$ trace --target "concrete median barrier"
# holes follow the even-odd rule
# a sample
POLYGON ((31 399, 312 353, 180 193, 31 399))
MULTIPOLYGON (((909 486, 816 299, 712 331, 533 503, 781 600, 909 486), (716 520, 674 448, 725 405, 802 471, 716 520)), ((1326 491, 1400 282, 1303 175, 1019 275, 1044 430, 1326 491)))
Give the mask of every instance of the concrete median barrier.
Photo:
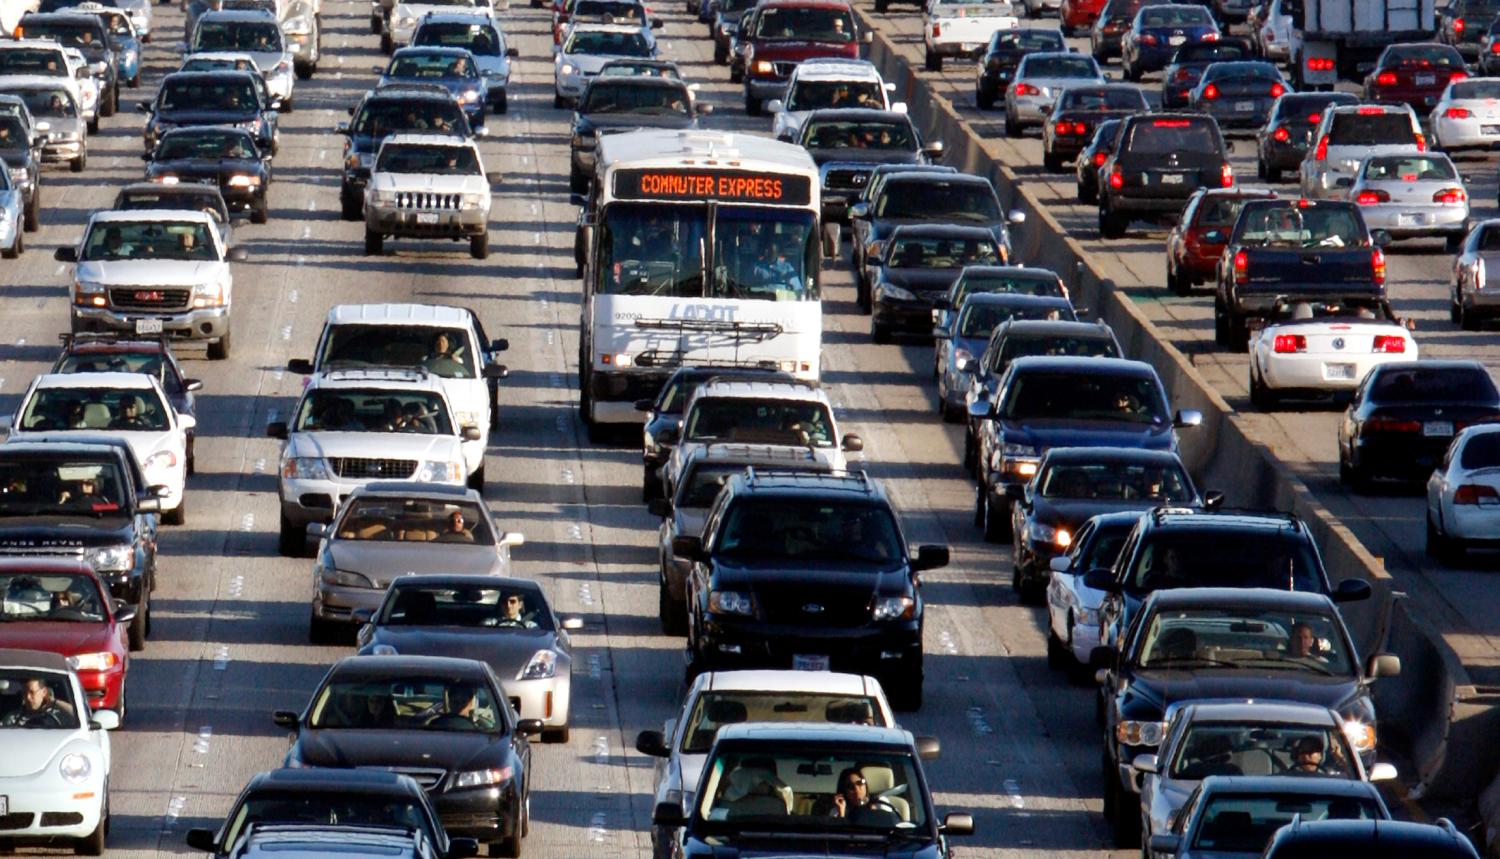
MULTIPOLYGON (((1181 431, 1182 455, 1202 487, 1225 490, 1229 506, 1294 512, 1312 528, 1334 583, 1353 577, 1370 582, 1373 599, 1342 606, 1361 653, 1394 652, 1402 658, 1403 674, 1373 684, 1381 716, 1380 743, 1405 759, 1408 771, 1402 774, 1413 795, 1470 800, 1489 784, 1500 762, 1500 745, 1491 742, 1500 710, 1493 706, 1492 696, 1472 683, 1455 653, 1417 607, 1403 600, 1383 566, 1315 496, 1293 469, 1278 459, 1181 351, 1170 342, 1114 281, 1019 180, 1013 166, 1003 163, 951 103, 921 79, 873 17, 864 14, 864 25, 877 32, 868 56, 907 104, 914 123, 927 141, 940 140, 946 145, 943 163, 992 179, 1006 207, 1023 210, 1027 221, 1012 231, 1017 261, 1060 272, 1076 304, 1111 324, 1128 356, 1151 362, 1161 376, 1176 409, 1198 409, 1204 416, 1202 427, 1181 431)), ((1496 820, 1500 824, 1500 787, 1493 789, 1496 820)))

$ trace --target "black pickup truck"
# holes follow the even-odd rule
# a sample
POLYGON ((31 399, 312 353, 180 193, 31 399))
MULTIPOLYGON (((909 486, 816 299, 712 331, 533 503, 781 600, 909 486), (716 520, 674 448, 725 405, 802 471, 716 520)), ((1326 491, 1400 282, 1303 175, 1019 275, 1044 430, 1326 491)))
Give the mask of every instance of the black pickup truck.
POLYGON ((1265 199, 1245 203, 1219 263, 1215 301, 1215 335, 1218 343, 1236 351, 1246 351, 1251 326, 1263 324, 1281 299, 1332 300, 1384 298, 1386 290, 1386 263, 1384 254, 1364 223, 1356 204, 1345 201, 1293 199, 1265 199))

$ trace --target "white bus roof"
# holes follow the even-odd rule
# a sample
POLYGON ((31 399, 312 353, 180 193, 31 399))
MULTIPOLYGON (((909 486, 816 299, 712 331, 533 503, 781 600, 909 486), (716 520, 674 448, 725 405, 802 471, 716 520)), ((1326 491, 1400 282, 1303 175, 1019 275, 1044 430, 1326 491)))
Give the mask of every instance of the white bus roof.
POLYGON ((605 169, 617 166, 644 167, 707 167, 797 173, 818 177, 818 169, 808 152, 800 146, 754 135, 715 131, 658 129, 602 136, 597 159, 605 169))

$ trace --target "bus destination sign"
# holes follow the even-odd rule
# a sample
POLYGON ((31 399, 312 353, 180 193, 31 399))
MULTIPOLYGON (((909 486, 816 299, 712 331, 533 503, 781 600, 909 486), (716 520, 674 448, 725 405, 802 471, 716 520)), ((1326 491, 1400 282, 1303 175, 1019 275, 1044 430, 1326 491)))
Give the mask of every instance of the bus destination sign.
POLYGON ((692 200, 783 205, 808 205, 811 200, 811 180, 806 176, 768 174, 743 171, 709 171, 689 169, 664 168, 660 169, 624 169, 615 174, 614 197, 624 200, 692 200))

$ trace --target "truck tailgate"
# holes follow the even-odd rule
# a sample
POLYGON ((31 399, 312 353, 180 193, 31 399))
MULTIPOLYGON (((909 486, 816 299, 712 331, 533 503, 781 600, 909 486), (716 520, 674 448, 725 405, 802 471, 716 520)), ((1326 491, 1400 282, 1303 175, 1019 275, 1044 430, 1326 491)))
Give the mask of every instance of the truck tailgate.
POLYGON ((974 16, 963 14, 963 7, 959 7, 957 14, 935 17, 929 22, 928 35, 933 43, 950 44, 957 43, 976 46, 983 46, 997 30, 1015 27, 1019 23, 1015 15, 992 15, 974 16))
POLYGON ((1382 289, 1374 278, 1373 248, 1331 249, 1252 248, 1242 250, 1246 257, 1246 266, 1236 279, 1240 292, 1262 293, 1283 290, 1311 293, 1322 291, 1345 293, 1366 284, 1373 293, 1382 289))

